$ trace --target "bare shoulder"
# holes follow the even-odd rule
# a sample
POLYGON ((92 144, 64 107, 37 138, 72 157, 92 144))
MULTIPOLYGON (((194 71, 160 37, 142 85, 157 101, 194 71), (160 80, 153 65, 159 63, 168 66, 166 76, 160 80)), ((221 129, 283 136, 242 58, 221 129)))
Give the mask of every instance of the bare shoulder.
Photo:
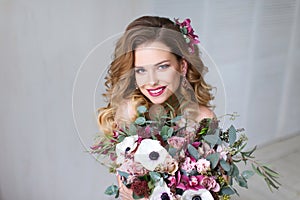
POLYGON ((197 120, 198 121, 200 121, 205 118, 215 118, 216 116, 214 112, 209 108, 205 106, 199 105, 199 114, 197 120))

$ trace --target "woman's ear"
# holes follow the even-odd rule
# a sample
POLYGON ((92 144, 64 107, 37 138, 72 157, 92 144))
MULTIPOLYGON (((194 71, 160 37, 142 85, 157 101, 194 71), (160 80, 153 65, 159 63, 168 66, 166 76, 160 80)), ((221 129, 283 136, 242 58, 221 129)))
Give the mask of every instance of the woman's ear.
POLYGON ((183 76, 186 76, 188 65, 187 61, 184 59, 182 59, 180 64, 181 66, 181 72, 183 76))

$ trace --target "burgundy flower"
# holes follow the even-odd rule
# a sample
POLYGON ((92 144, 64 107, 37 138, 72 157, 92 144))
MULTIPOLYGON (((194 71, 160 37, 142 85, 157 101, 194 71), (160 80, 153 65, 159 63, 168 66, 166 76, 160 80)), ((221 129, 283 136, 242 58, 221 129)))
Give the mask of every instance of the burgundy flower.
POLYGON ((134 194, 138 196, 147 197, 145 198, 149 197, 150 189, 149 189, 147 181, 138 179, 135 179, 131 185, 130 189, 132 189, 134 194))
POLYGON ((138 127, 137 131, 137 135, 140 137, 144 139, 145 138, 150 138, 151 136, 151 128, 149 125, 145 127, 138 127))

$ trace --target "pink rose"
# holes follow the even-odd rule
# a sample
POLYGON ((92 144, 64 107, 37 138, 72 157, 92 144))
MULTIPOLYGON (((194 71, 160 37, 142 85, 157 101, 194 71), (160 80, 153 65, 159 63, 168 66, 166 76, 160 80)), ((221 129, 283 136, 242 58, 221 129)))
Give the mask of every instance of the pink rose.
POLYGON ((181 169, 186 171, 188 173, 195 169, 196 162, 191 159, 190 157, 186 157, 184 162, 182 163, 181 168, 181 169))
POLYGON ((201 173, 206 173, 210 168, 210 162, 207 160, 203 158, 201 159, 199 159, 196 163, 195 165, 198 172, 201 173))
POLYGON ((169 145, 177 149, 181 149, 186 142, 186 139, 182 137, 173 136, 173 137, 168 138, 167 142, 168 142, 169 145))
POLYGON ((204 176, 201 181, 200 184, 206 188, 208 190, 212 190, 210 191, 216 192, 220 191, 220 186, 213 177, 204 176))

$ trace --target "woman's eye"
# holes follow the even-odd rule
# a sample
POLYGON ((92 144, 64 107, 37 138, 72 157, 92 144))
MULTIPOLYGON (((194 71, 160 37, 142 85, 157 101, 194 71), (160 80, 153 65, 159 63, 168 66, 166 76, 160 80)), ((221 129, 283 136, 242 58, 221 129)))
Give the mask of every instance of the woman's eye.
POLYGON ((147 71, 145 69, 141 68, 137 68, 136 70, 135 68, 135 73, 140 74, 145 73, 147 71))
POLYGON ((161 65, 157 68, 160 69, 166 69, 170 67, 170 65, 166 64, 162 65, 161 65))

